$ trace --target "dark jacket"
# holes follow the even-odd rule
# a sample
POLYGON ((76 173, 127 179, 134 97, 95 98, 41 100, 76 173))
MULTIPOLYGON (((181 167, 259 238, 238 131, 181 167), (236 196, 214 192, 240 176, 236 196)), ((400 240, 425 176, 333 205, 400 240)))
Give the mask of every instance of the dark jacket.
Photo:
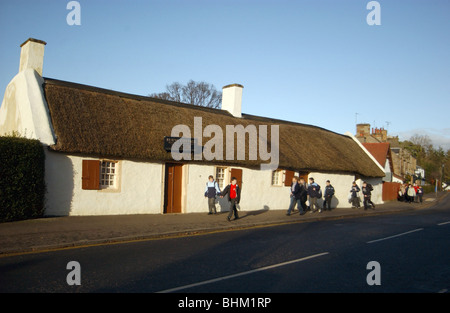
POLYGON ((211 182, 209 180, 206 184, 205 195, 205 197, 212 198, 216 198, 214 197, 218 194, 220 194, 220 189, 217 182, 215 181, 211 182))
POLYGON ((321 196, 319 190, 320 192, 320 185, 314 182, 315 183, 310 184, 308 187, 307 191, 309 196, 315 198, 320 198, 321 196))
POLYGON ((296 200, 300 200, 302 196, 302 190, 304 190, 304 189, 303 185, 298 184, 300 183, 295 183, 295 186, 293 191, 292 188, 294 185, 294 183, 292 183, 291 186, 291 192, 295 198, 296 200))
POLYGON ((357 186, 353 186, 352 184, 352 189, 349 191, 352 193, 352 197, 357 197, 357 192, 361 191, 360 190, 359 186, 355 185, 357 186))
POLYGON ((326 185, 324 193, 324 197, 330 197, 334 195, 335 191, 333 186, 331 185, 327 186, 326 185))
MULTIPOLYGON (((230 184, 225 187, 225 189, 221 192, 221 196, 224 196, 228 194, 228 200, 231 201, 230 192, 230 188, 231 184, 230 184)), ((240 192, 241 192, 240 188, 236 183, 236 203, 239 203, 240 201, 240 192)))
POLYGON ((366 187, 362 187, 362 191, 363 195, 367 196, 371 196, 371 192, 373 189, 373 187, 369 184, 367 184, 366 187))

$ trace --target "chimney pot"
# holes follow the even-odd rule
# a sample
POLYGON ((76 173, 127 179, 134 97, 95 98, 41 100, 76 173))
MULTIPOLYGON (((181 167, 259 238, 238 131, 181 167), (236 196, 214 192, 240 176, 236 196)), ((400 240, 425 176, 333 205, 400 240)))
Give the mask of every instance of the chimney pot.
POLYGON ((19 72, 21 72, 29 68, 34 69, 42 77, 43 69, 44 50, 46 43, 44 41, 32 38, 30 38, 20 45, 21 49, 19 72))

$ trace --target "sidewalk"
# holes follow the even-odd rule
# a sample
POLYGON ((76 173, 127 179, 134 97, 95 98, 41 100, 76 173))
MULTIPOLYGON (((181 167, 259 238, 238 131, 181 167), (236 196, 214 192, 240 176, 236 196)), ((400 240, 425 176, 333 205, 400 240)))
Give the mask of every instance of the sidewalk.
MULTIPOLYGON (((0 224, 0 257, 11 254, 71 247, 137 240, 173 237, 187 235, 194 235, 203 233, 272 225, 354 217, 413 211, 428 208, 436 203, 435 193, 424 196, 424 204, 411 204, 394 201, 387 202, 382 205, 377 205, 375 210, 351 209, 338 208, 331 211, 308 213, 300 217, 298 211, 290 216, 286 216, 286 210, 275 210, 239 211, 240 220, 230 222, 226 221, 227 211, 213 216, 206 213, 198 213, 163 215, 158 214, 138 215, 90 216, 77 216, 44 218, 0 224)), ((437 202, 441 200, 447 193, 443 192, 438 194, 437 202)))

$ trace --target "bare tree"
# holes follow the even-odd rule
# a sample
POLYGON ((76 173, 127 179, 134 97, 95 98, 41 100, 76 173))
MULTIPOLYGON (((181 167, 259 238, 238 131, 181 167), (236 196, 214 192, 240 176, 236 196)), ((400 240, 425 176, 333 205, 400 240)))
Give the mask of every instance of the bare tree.
POLYGON ((180 83, 176 82, 166 86, 166 91, 161 93, 156 93, 150 94, 151 97, 180 102, 192 104, 206 107, 215 108, 220 108, 222 95, 221 92, 217 91, 214 85, 203 82, 196 82, 191 80, 185 85, 181 85, 180 83))

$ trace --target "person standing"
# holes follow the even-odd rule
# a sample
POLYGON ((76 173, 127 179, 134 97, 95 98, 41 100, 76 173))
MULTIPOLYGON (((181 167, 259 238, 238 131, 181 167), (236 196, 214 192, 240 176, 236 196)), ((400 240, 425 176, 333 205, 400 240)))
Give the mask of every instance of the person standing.
POLYGON ((220 189, 217 182, 215 181, 213 176, 211 175, 210 175, 206 184, 205 195, 205 199, 207 196, 208 200, 209 215, 213 214, 217 214, 216 206, 215 203, 216 195, 220 194, 220 189))
POLYGON ((309 203, 311 211, 311 213, 315 213, 318 209, 321 214, 322 210, 319 206, 319 209, 318 206, 317 202, 318 198, 321 198, 320 192, 320 186, 316 183, 314 182, 314 178, 310 177, 312 178, 309 178, 309 185, 307 190, 309 197, 309 203))
POLYGON ((356 183, 357 182, 353 181, 351 191, 350 189, 351 194, 351 198, 352 208, 360 208, 360 200, 358 194, 360 192, 360 188, 359 187, 356 183))
POLYGON ((410 184, 409 183, 407 191, 408 201, 410 203, 414 202, 414 197, 415 199, 416 193, 414 187, 410 184))
POLYGON ((418 198, 418 200, 421 204, 423 201, 423 188, 422 186, 418 186, 417 194, 418 198))
POLYGON ((324 193, 324 197, 323 210, 327 210, 331 211, 331 202, 332 198, 335 193, 334 187, 331 185, 330 180, 326 180, 326 185, 324 193))
POLYGON ((364 196, 364 210, 367 210, 368 208, 368 204, 370 203, 373 209, 375 208, 375 204, 371 201, 371 192, 373 189, 372 185, 365 182, 363 182, 362 188, 362 192, 364 196))
POLYGON ((290 191, 290 205, 288 209, 287 214, 285 214, 289 216, 294 209, 296 204, 299 211, 299 214, 303 216, 304 212, 303 208, 301 204, 301 192, 302 187, 298 182, 298 178, 299 177, 295 176, 292 178, 292 182, 290 191))
POLYGON ((231 182, 230 184, 226 186, 224 190, 221 193, 221 198, 222 198, 226 195, 228 195, 228 199, 230 202, 230 206, 229 213, 226 219, 230 222, 234 212, 235 219, 234 217, 235 220, 239 219, 239 218, 236 205, 239 204, 240 200, 240 189, 238 185, 237 186, 237 181, 236 177, 232 177, 231 182))
POLYGON ((417 196, 419 185, 418 187, 417 183, 414 183, 413 186, 415 193, 414 202, 418 203, 419 202, 418 195, 417 196))

